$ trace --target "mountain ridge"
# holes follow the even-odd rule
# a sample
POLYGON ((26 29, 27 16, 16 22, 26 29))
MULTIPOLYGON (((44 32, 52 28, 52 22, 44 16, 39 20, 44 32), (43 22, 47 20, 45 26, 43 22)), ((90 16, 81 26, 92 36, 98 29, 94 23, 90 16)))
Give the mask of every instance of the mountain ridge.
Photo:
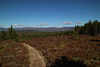
MULTIPOLYGON (((68 31, 71 30, 69 31, 74 30, 74 27, 59 27, 61 28, 55 27, 50 27, 46 28, 40 27, 42 28, 34 27, 23 27, 21 28, 15 28, 14 27, 15 31, 26 30, 30 30, 43 31, 51 32, 56 31, 68 31)), ((8 28, 0 28, 0 31, 5 30, 3 31, 8 31, 8 28)))

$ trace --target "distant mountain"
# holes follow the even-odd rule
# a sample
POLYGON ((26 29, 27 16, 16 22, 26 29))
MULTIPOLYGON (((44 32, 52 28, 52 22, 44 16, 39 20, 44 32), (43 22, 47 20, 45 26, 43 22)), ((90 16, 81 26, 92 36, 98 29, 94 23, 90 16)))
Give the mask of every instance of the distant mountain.
MULTIPOLYGON (((17 31, 24 30, 29 30, 42 31, 52 32, 57 31, 63 31, 74 30, 74 27, 63 27, 59 28, 55 27, 41 28, 29 27, 25 27, 21 28, 13 28, 17 31)), ((3 31, 8 31, 8 28, 0 28, 0 31, 5 30, 3 31)))
POLYGON ((0 28, 0 31, 8 31, 8 28, 0 28))

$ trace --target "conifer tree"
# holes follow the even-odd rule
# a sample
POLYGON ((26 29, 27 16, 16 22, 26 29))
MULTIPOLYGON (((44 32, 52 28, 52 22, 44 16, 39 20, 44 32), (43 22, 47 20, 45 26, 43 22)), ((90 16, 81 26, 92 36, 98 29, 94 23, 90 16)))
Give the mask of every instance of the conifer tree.
POLYGON ((7 40, 7 32, 3 31, 2 30, 0 39, 3 40, 7 40))
POLYGON ((80 26, 80 29, 79 34, 84 34, 84 26, 80 26))
POLYGON ((91 35, 92 33, 92 24, 91 19, 88 24, 88 35, 91 35))
POLYGON ((13 29, 12 24, 10 29, 9 27, 8 36, 9 37, 7 38, 12 39, 13 29))
POLYGON ((98 20, 94 20, 96 21, 93 21, 92 30, 92 35, 96 36, 98 33, 97 29, 98 27, 98 20))
POLYGON ((84 26, 84 33, 87 34, 88 34, 88 24, 87 22, 84 26))
POLYGON ((98 24, 98 35, 100 35, 100 21, 98 24))
POLYGON ((77 27, 76 24, 74 30, 77 31, 77 27))
POLYGON ((13 40, 17 39, 17 35, 18 36, 16 32, 13 28, 11 24, 11 28, 9 28, 8 35, 9 39, 12 40, 13 40))

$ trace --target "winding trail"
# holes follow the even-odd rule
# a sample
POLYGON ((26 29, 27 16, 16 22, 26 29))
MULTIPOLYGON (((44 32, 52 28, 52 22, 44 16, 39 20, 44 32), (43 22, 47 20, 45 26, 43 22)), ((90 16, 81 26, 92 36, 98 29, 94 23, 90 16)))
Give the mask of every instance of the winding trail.
POLYGON ((30 46, 24 43, 22 44, 28 49, 29 53, 28 56, 29 54, 30 67, 46 67, 43 57, 41 56, 40 55, 37 50, 30 46))

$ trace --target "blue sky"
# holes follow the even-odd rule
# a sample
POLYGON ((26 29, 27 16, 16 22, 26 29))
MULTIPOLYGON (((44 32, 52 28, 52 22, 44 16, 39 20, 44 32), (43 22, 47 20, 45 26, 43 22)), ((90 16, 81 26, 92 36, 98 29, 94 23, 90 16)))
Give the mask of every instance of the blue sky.
POLYGON ((10 27, 10 25, 13 25, 15 27, 74 27, 76 25, 82 25, 89 21, 90 20, 99 20, 100 22, 100 0, 0 0, 0 27, 10 27))

